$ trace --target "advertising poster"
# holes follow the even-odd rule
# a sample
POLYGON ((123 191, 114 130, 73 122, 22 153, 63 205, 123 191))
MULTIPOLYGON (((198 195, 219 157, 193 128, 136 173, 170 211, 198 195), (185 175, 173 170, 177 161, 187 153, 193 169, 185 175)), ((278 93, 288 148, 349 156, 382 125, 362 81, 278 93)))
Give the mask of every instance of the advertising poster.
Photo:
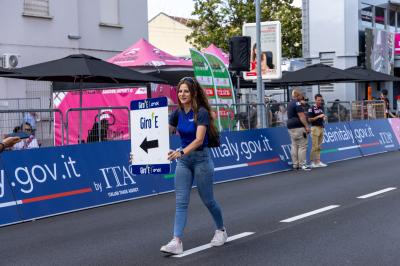
MULTIPOLYGON (((281 78, 282 75, 281 70, 281 25, 279 21, 273 21, 269 22, 261 22, 261 50, 262 54, 261 59, 261 63, 262 79, 266 80, 277 79, 281 78)), ((249 80, 257 80, 256 45, 256 23, 247 23, 243 25, 243 36, 251 36, 251 45, 250 72, 243 72, 244 79, 249 80)))
POLYGON ((393 75, 394 71, 394 61, 395 39, 394 34, 384 30, 374 29, 368 29, 368 27, 365 31, 366 41, 366 62, 367 68, 372 69, 372 70, 390 75, 393 75))

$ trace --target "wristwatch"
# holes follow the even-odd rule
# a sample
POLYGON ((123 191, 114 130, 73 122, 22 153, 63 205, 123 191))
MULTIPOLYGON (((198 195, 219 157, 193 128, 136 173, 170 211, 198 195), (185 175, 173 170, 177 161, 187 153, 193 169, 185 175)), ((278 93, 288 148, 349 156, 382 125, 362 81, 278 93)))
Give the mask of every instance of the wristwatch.
POLYGON ((181 157, 185 154, 183 150, 178 151, 180 152, 181 157))

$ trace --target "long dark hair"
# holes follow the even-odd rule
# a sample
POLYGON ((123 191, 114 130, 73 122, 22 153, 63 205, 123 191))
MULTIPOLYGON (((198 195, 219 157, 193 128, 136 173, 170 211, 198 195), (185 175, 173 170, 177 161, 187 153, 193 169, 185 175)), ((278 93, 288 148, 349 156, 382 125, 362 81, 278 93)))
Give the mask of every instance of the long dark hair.
POLYGON ((251 62, 256 61, 256 54, 255 50, 256 52, 257 45, 255 42, 252 48, 251 55, 251 62))
POLYGON ((208 113, 210 122, 209 129, 209 134, 212 136, 216 136, 218 131, 215 126, 214 121, 213 112, 211 108, 207 97, 204 90, 195 78, 189 77, 185 77, 178 83, 177 88, 177 95, 179 108, 183 111, 183 106, 179 100, 178 95, 180 86, 185 83, 189 89, 192 101, 192 106, 194 114, 194 120, 197 124, 197 118, 199 109, 202 107, 206 109, 208 113))

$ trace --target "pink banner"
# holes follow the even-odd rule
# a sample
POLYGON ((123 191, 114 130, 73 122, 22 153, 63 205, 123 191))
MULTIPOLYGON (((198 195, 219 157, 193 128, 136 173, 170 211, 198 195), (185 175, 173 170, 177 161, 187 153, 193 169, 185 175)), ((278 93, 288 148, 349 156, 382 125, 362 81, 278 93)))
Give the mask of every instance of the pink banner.
POLYGON ((400 146, 400 118, 390 118, 389 120, 389 124, 390 123, 394 133, 395 133, 397 140, 400 146))
MULTIPOLYGON (((138 88, 119 88, 103 90, 89 90, 83 92, 83 108, 98 107, 108 107, 101 110, 88 110, 82 111, 82 142, 92 142, 102 140, 106 140, 129 139, 129 129, 128 122, 129 110, 131 100, 147 99, 147 90, 143 87, 138 88), (101 122, 100 138, 98 129, 99 123, 99 118, 101 122), (111 107, 126 107, 126 109, 114 109, 111 107)), ((55 108, 62 112, 64 121, 64 143, 67 144, 67 136, 70 144, 77 144, 79 131, 79 110, 67 111, 72 108, 79 108, 79 92, 70 92, 68 93, 56 93, 53 95, 55 108)), ((159 97, 163 96, 168 98, 170 104, 176 103, 176 89, 168 85, 156 85, 152 90, 152 97, 159 97)), ((62 132, 60 115, 56 113, 55 118, 55 146, 62 145, 62 132)))
POLYGON ((400 33, 396 33, 395 36, 395 55, 400 55, 400 33))

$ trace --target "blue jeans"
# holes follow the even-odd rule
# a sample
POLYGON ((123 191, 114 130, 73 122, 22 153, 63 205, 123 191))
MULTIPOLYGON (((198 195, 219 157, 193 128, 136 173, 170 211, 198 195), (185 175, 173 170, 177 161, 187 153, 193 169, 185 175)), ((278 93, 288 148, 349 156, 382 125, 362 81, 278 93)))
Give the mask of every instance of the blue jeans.
POLYGON ((213 186, 214 164, 210 155, 208 147, 201 151, 194 151, 178 160, 175 173, 175 184, 176 208, 174 230, 174 236, 181 238, 187 221, 187 211, 190 199, 191 188, 195 179, 196 181, 197 188, 201 199, 204 204, 208 209, 212 216, 218 230, 224 228, 221 210, 214 198, 213 193, 213 186))

